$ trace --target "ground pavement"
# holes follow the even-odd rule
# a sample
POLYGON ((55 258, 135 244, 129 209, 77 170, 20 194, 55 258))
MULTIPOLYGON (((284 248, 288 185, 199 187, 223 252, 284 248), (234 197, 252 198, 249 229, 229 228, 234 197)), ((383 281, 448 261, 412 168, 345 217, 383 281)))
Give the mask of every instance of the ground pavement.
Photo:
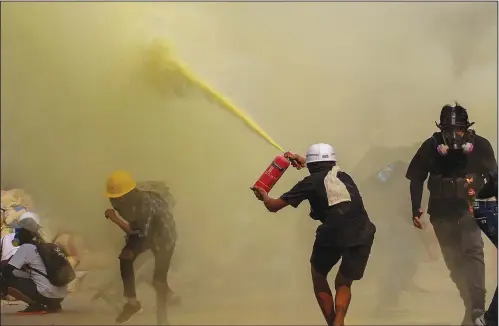
MULTIPOLYGON (((289 286, 288 293, 274 291, 264 292, 264 287, 259 287, 254 284, 245 290, 229 288, 223 281, 211 286, 210 291, 193 290, 197 286, 175 287, 182 296, 182 303, 169 308, 169 317, 171 325, 325 325, 312 292, 310 281, 305 279, 298 282, 302 287, 289 286)), ((444 264, 440 261, 426 263, 421 266, 414 281, 430 293, 412 294, 404 292, 399 303, 399 308, 382 317, 373 317, 376 300, 376 276, 368 273, 365 279, 354 285, 352 302, 347 320, 349 325, 459 325, 462 318, 462 306, 457 291, 449 279, 444 264)), ((85 291, 71 294, 63 303, 64 313, 36 316, 15 316, 15 311, 22 309, 24 305, 12 306, 2 306, 1 325, 113 325, 117 313, 102 301, 90 303, 90 299, 94 292, 85 291)), ((142 285, 138 290, 139 299, 143 302, 144 312, 134 317, 129 323, 133 325, 155 325, 153 293, 148 285, 142 285)), ((496 275, 487 275, 488 301, 496 284, 496 275)))

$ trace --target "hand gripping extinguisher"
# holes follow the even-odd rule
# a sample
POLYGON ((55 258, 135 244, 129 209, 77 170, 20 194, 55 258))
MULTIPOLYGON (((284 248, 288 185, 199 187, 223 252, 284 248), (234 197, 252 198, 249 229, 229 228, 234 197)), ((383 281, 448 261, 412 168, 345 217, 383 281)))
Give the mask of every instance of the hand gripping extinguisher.
POLYGON ((253 187, 257 187, 262 189, 268 193, 273 187, 281 177, 290 165, 291 164, 285 156, 281 155, 276 156, 272 162, 255 183, 253 187))

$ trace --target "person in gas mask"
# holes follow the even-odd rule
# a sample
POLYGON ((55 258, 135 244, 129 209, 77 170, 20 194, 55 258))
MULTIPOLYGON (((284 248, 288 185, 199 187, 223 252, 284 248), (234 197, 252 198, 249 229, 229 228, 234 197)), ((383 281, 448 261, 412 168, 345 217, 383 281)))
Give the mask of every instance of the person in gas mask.
POLYGON ((474 130, 468 129, 474 124, 469 122, 466 109, 457 103, 453 105, 445 105, 441 110, 440 123, 436 123, 440 131, 436 132, 421 145, 409 165, 406 176, 410 181, 410 190, 412 206, 412 216, 414 227, 423 229, 421 203, 424 183, 429 174, 428 184, 429 198, 427 211, 429 215, 447 267, 450 272, 450 277, 457 287, 465 306, 465 312, 462 325, 471 325, 473 320, 482 314, 485 307, 485 273, 483 243, 480 230, 473 219, 468 202, 468 189, 480 189, 489 171, 497 169, 497 163, 490 142, 486 139, 477 135, 474 130))
POLYGON ((310 147, 306 155, 306 159, 298 155, 288 154, 290 159, 294 166, 300 168, 306 166, 311 174, 301 180, 289 191, 277 199, 272 198, 262 189, 257 187, 252 188, 256 196, 270 212, 276 212, 289 205, 296 208, 305 200, 309 201, 311 208, 310 218, 321 222, 316 232, 316 236, 310 261, 313 286, 316 298, 328 325, 343 326, 351 298, 351 286, 354 281, 362 279, 367 265, 375 235, 376 228, 369 218, 364 206, 362 198, 356 185, 350 176, 341 170, 336 164, 336 155, 334 150, 329 144, 315 144, 310 147), (336 292, 334 300, 327 278, 328 273, 341 259, 341 263, 334 283, 336 292))
POLYGON ((113 222, 126 233, 126 243, 119 257, 121 274, 126 302, 121 313, 116 318, 116 323, 123 323, 127 321, 134 315, 142 310, 141 305, 136 296, 134 262, 139 255, 147 250, 151 250, 155 258, 155 267, 153 275, 153 285, 155 289, 157 298, 157 323, 163 325, 168 323, 166 308, 168 297, 174 295, 168 284, 167 277, 177 238, 176 225, 167 203, 162 197, 151 191, 145 191, 137 189, 137 184, 129 173, 125 171, 116 171, 108 178, 106 195, 109 199, 113 208, 105 210, 105 217, 113 222))
MULTIPOLYGON (((487 179, 487 182, 477 195, 473 207, 475 220, 480 228, 487 237, 494 245, 497 249, 498 237, 497 229, 498 227, 498 208, 497 204, 498 190, 498 171, 496 170, 490 172, 487 179)), ((480 326, 496 326, 498 321, 498 315, 497 286, 495 292, 495 293, 487 311, 475 320, 475 325, 480 326)))

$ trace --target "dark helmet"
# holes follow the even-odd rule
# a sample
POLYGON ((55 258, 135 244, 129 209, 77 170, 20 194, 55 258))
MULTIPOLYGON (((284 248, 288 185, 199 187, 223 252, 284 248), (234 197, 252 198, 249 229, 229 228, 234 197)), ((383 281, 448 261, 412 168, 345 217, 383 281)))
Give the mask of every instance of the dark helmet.
POLYGON ((441 110, 440 119, 440 123, 435 123, 439 129, 456 128, 462 129, 467 129, 475 123, 469 123, 468 115, 466 109, 460 105, 456 102, 452 105, 445 105, 441 110))

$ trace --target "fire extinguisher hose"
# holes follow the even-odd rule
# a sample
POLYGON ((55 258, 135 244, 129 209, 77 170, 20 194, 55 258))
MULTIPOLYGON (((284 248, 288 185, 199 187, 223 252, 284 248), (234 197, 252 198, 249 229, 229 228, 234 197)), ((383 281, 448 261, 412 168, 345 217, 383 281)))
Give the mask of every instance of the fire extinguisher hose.
POLYGON ((241 119, 248 127, 262 137, 270 144, 283 153, 286 151, 272 139, 261 127, 242 110, 240 109, 226 97, 200 78, 188 68, 188 66, 177 59, 172 57, 170 49, 163 41, 160 45, 157 41, 154 45, 158 46, 159 45, 163 47, 164 51, 162 55, 163 64, 169 65, 171 69, 176 71, 182 75, 193 84, 200 88, 208 96, 230 111, 237 117, 241 119))

